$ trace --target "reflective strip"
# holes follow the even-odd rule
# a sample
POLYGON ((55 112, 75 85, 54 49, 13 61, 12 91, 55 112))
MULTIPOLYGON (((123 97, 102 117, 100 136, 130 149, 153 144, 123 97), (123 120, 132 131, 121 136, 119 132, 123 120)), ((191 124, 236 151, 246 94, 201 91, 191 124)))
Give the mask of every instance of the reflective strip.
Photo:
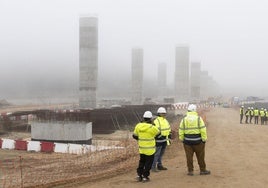
POLYGON ((139 138, 139 141, 154 141, 156 139, 152 138, 150 139, 142 138, 144 139, 139 138))
POLYGON ((170 128, 163 128, 165 129, 160 129, 161 131, 170 130, 170 128))
POLYGON ((162 139, 164 140, 156 140, 157 143, 160 143, 168 141, 167 139, 162 139))
POLYGON ((191 138, 185 137, 185 140, 192 141, 196 141, 201 140, 201 137, 195 138, 191 138))
POLYGON ((198 130, 202 128, 205 128, 207 126, 203 126, 199 128, 198 127, 184 128, 180 128, 178 129, 185 130, 192 130, 197 129, 198 130))
POLYGON ((140 149, 155 149, 156 147, 155 146, 149 147, 145 147, 139 146, 140 149))

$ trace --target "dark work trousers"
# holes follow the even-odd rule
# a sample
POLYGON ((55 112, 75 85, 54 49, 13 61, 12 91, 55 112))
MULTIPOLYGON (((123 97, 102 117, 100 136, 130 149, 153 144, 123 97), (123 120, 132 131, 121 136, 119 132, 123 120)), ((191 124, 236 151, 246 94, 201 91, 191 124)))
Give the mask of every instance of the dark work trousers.
POLYGON ((250 125, 252 122, 253 115, 250 115, 250 125))
POLYGON ((246 115, 246 118, 245 123, 248 124, 249 115, 246 115))
POLYGON ((205 156, 205 143, 201 142, 200 144, 192 145, 183 144, 186 156, 187 162, 188 172, 194 171, 192 170, 194 169, 193 162, 193 157, 194 153, 195 153, 198 163, 201 172, 206 170, 205 156))
POLYGON ((240 123, 242 123, 243 118, 243 114, 240 114, 240 123))
POLYGON ((259 117, 258 116, 254 116, 254 124, 258 124, 258 119, 259 117))
POLYGON ((138 165, 137 172, 138 176, 147 177, 149 177, 151 168, 154 158, 154 154, 152 155, 150 155, 140 154, 139 167, 138 165))
POLYGON ((264 125, 264 118, 266 117, 262 116, 261 117, 261 125, 264 125))

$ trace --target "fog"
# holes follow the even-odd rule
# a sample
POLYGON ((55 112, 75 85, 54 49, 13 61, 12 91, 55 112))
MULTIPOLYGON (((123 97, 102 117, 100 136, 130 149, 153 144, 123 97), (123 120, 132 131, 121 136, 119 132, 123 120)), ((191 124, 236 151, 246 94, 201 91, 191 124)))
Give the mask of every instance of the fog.
POLYGON ((268 90, 266 86, 268 62, 267 48, 268 40, 268 2, 263 0, 199 0, 111 0, 0 0, 0 22, 1 26, 0 35, 0 99, 5 98, 69 96, 76 96, 78 91, 79 57, 79 17, 84 14, 98 16, 99 32, 99 44, 98 95, 102 97, 119 97, 127 95, 130 89, 131 61, 131 48, 140 46, 144 51, 144 62, 145 94, 149 96, 153 95, 154 88, 157 87, 156 78, 158 63, 165 62, 167 66, 169 88, 173 88, 175 60, 175 46, 182 44, 190 45, 190 62, 201 62, 201 70, 206 70, 220 86, 222 95, 239 95, 246 96, 251 95, 264 97, 268 96, 268 90))

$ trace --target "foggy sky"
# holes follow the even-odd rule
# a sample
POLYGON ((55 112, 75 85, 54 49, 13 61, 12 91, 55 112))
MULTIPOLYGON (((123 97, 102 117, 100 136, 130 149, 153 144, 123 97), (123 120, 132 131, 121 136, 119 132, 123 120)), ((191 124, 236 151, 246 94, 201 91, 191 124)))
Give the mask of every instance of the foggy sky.
POLYGON ((78 89, 79 59, 79 16, 86 15, 98 16, 99 26, 99 86, 104 83, 108 85, 102 91, 112 88, 118 89, 130 84, 131 66, 131 48, 140 46, 144 51, 144 78, 155 84, 158 64, 163 62, 167 63, 168 79, 168 85, 172 87, 174 77, 175 47, 181 44, 186 44, 190 46, 190 62, 201 62, 201 70, 206 70, 221 87, 224 94, 243 95, 268 96, 268 89, 265 85, 267 79, 268 45, 268 2, 264 0, 167 0, 41 0, 0 0, 0 86, 1 90, 0 99, 13 95, 27 95, 35 92, 44 93, 59 87, 61 93, 68 92, 75 93, 78 89))

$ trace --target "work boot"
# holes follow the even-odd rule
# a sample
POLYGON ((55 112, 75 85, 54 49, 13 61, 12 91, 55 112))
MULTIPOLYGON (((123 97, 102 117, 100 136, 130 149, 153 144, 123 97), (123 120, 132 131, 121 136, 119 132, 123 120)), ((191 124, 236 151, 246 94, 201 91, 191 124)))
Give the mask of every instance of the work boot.
POLYGON ((158 168, 157 166, 158 170, 167 170, 167 168, 162 166, 158 166, 158 168))
POLYGON ((160 171, 156 168, 152 168, 151 171, 154 172, 158 172, 160 171))
POLYGON ((141 182, 143 178, 141 177, 143 176, 137 176, 136 179, 138 182, 141 182))
POLYGON ((193 176, 194 175, 193 171, 190 171, 186 174, 189 176, 193 176))
POLYGON ((200 175, 210 175, 212 173, 208 170, 203 170, 205 171, 200 171, 200 175))
POLYGON ((149 177, 143 177, 142 180, 143 183, 150 181, 149 177))

